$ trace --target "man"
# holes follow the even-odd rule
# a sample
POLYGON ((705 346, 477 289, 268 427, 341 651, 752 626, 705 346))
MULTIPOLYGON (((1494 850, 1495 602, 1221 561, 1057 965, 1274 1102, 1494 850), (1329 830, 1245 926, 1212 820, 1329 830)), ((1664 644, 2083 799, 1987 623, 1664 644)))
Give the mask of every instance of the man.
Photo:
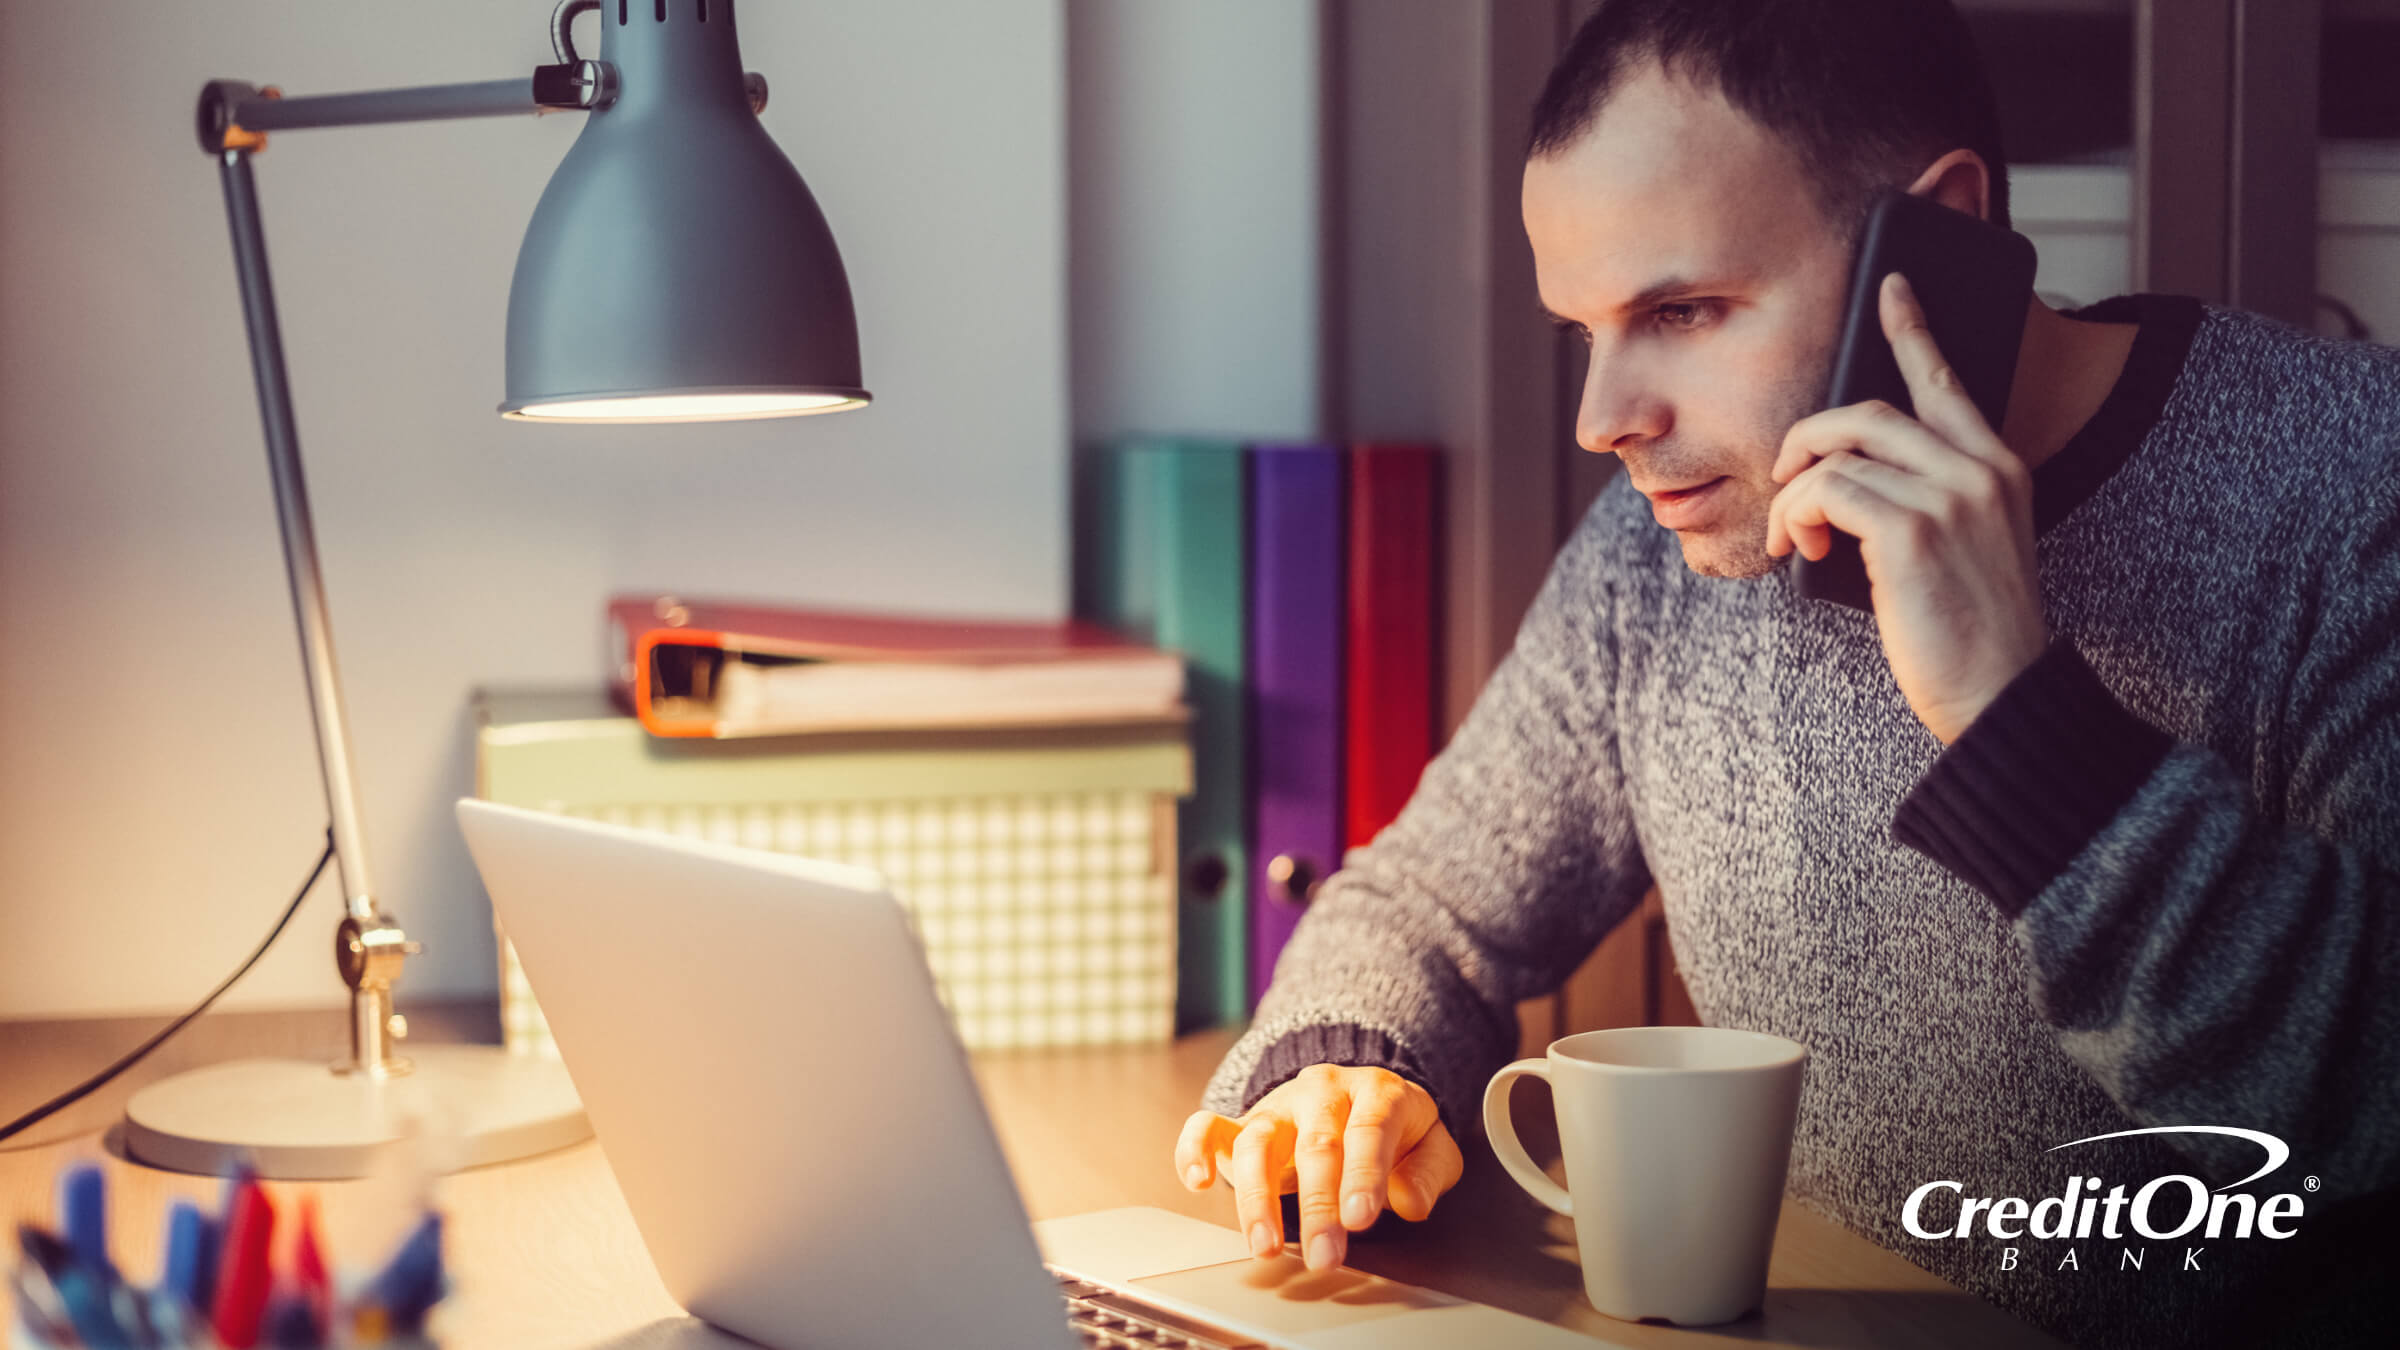
POLYGON ((1327 881, 1174 1154, 1188 1186, 1232 1185, 1239 1223, 1262 1255, 1291 1238, 1322 1269, 1385 1208, 1419 1220, 1457 1178, 1483 1082, 1514 1050, 1517 1001, 1555 988, 1656 881, 1684 976, 1704 1021, 1791 1036, 1812 1051, 1788 1184, 1803 1203, 2059 1334, 2082 1343, 2197 1343, 2222 1322, 2215 1281, 2269 1256, 2270 1240, 2045 1243, 1923 1238, 1902 1228, 1904 1200, 1926 1181, 1962 1178, 1965 1196, 2052 1196, 2067 1172, 2129 1186, 2178 1172, 2224 1187, 2257 1170, 2258 1145, 2229 1135, 2135 1134, 2045 1158, 2051 1146, 2155 1125, 2263 1130, 2290 1145, 2293 1164, 2254 1187, 2262 1195, 2319 1184, 2310 1212, 2399 1182, 2400 803, 2400 351, 2325 342, 2260 319, 2167 297, 2127 297, 2069 315, 2031 304, 2005 426, 1986 427, 1945 367, 1905 286, 1887 283, 1880 304, 1918 415, 1872 406, 1819 412, 1855 237, 1872 193, 1894 186, 2005 225, 2007 192, 1991 97, 1962 23, 1944 0, 1609 0, 1575 37, 1538 101, 1521 202, 1544 305, 1592 347, 1576 436, 1625 465, 1563 550, 1502 664, 1398 821, 1327 881), (1859 537, 1874 587, 1872 616, 1797 596, 1785 559, 1823 554, 1833 528, 1859 537), (1301 1231, 1285 1234, 1276 1196, 1294 1190, 1301 1231))

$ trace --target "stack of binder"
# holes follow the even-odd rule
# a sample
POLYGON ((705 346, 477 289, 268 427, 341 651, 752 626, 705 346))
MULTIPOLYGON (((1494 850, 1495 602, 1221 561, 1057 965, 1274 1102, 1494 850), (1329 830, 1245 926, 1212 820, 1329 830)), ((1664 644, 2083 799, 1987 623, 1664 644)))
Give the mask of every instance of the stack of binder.
POLYGON ((1367 842, 1399 813, 1433 751, 1439 453, 1428 446, 1276 444, 1180 439, 1128 443, 1094 457, 1084 505, 1088 540, 1077 581, 1079 611, 1135 640, 1183 653, 1194 720, 1195 790, 1181 811, 1179 1028, 1239 1021, 1255 1004, 1317 884, 1337 866, 1344 850, 1367 842))

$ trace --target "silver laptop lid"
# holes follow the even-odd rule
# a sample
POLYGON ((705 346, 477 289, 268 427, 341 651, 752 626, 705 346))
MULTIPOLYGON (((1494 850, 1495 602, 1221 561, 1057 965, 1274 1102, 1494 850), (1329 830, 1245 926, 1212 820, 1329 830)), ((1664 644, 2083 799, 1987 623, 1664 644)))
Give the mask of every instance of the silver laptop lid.
POLYGON ((875 872, 461 799, 456 810, 468 844, 667 1290, 695 1316, 777 1347, 1068 1346, 1070 1333, 970 1074, 903 913, 875 872))

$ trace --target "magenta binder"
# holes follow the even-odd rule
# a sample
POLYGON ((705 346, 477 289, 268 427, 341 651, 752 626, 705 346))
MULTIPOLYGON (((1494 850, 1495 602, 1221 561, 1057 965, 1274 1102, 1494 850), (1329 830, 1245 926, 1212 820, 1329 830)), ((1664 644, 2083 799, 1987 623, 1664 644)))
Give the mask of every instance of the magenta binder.
POLYGON ((1339 446, 1267 445, 1251 450, 1251 529, 1249 687, 1251 704, 1252 916, 1251 998, 1254 1007, 1315 885, 1339 864, 1341 839, 1343 583, 1346 460, 1339 446))

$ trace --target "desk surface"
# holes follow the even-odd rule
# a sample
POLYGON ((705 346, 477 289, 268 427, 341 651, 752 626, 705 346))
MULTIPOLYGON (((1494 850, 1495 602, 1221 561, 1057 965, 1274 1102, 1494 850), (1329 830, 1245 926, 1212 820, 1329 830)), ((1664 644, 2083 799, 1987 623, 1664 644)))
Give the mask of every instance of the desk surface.
MULTIPOLYGON (((1466 1177, 1426 1223, 1351 1245, 1351 1265, 1574 1328, 1610 1345, 1695 1348, 1739 1344, 1821 1347, 2055 1345, 2032 1329, 1890 1253, 1788 1202, 1779 1227, 1763 1314, 1722 1328, 1688 1329, 1620 1323, 1594 1312, 1582 1297, 1570 1223, 1533 1204, 1476 1145, 1466 1177)), ((450 1350, 741 1346, 684 1316, 660 1285, 599 1146, 589 1142, 542 1157, 451 1176, 438 1183, 458 1290, 442 1311, 444 1343, 450 1350)), ((1171 1141, 1232 1035, 1222 1032, 1191 1035, 1168 1047, 979 1055, 975 1071, 1028 1209, 1035 1220, 1131 1204, 1156 1205, 1232 1226, 1230 1193, 1188 1194, 1171 1175, 1171 1141)), ((340 1014, 225 1014, 202 1020, 117 1084, 0 1148, 0 1206, 7 1220, 50 1220, 52 1178, 65 1161, 97 1156, 110 1172, 110 1224, 121 1265, 138 1281, 155 1277, 161 1215, 177 1195, 214 1202, 218 1183, 126 1162, 110 1131, 132 1089, 170 1071, 240 1055, 335 1056, 345 1034, 340 1014)), ((0 1120, 12 1117, 136 1044, 156 1023, 109 1020, 0 1024, 0 1120)), ((387 1182, 319 1184, 329 1246, 353 1265, 387 1249, 407 1211, 387 1182)), ((488 1005, 410 1007, 419 1039, 496 1039, 496 1019, 488 1005)))

